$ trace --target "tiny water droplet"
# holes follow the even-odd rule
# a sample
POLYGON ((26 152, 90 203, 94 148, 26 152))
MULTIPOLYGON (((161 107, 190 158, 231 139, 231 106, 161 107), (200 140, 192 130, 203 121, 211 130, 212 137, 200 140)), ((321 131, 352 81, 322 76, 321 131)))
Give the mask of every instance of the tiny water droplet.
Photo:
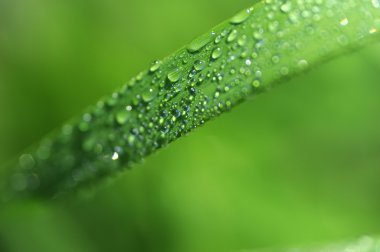
POLYGON ((287 1, 287 2, 281 5, 280 10, 285 13, 287 13, 291 11, 292 7, 292 6, 290 1, 287 1))
POLYGON ((161 61, 157 60, 153 62, 150 68, 150 72, 152 72, 152 73, 156 71, 160 68, 161 64, 161 61))
POLYGON ((302 59, 298 61, 298 67, 302 69, 303 69, 307 68, 309 64, 307 60, 303 59, 302 59))
POLYGON ((348 25, 349 21, 347 18, 343 18, 340 22, 340 25, 343 26, 344 26, 348 25))
POLYGON ((195 61, 194 65, 194 69, 197 71, 201 71, 201 70, 205 69, 206 65, 204 61, 200 60, 196 60, 198 61, 195 61))
POLYGON ((178 68, 175 69, 168 73, 167 77, 169 81, 173 83, 178 81, 180 79, 181 75, 180 69, 178 68))
POLYGON ((158 92, 155 88, 149 88, 149 89, 142 93, 141 98, 142 98, 144 102, 149 102, 153 100, 154 99, 158 92))
POLYGON ((116 160, 119 158, 119 154, 116 152, 114 152, 111 158, 111 159, 115 161, 116 160))
POLYGON ((26 170, 29 169, 33 168, 34 164, 35 166, 35 161, 32 155, 30 154, 24 154, 22 155, 21 155, 19 159, 19 163, 21 168, 26 170))
POLYGON ((128 111, 124 110, 117 112, 115 118, 118 124, 119 123, 121 125, 127 122, 130 117, 130 113, 128 111))
POLYGON ((247 59, 245 62, 245 63, 247 66, 251 66, 252 62, 250 59, 247 59))
POLYGON ((234 30, 231 31, 227 38, 227 42, 231 42, 235 40, 236 39, 238 35, 238 31, 234 29, 234 30))
POLYGON ((230 23, 233 24, 240 24, 246 20, 250 15, 250 14, 253 9, 253 8, 251 9, 247 9, 240 12, 230 19, 230 23))
POLYGON ((378 32, 379 31, 375 28, 371 28, 369 31, 370 34, 373 34, 378 32))
POLYGON ((242 35, 244 36, 239 37, 238 41, 238 45, 240 46, 244 46, 246 44, 247 40, 247 36, 246 35, 242 35))
POLYGON ((285 76, 289 74, 289 69, 286 67, 282 67, 280 70, 281 75, 285 76))
POLYGON ((378 8, 380 7, 380 0, 372 0, 372 3, 373 7, 378 8))
POLYGON ((280 61, 280 57, 278 55, 274 55, 272 58, 272 62, 275 64, 279 63, 280 61))
POLYGON ((259 88, 261 84, 259 80, 257 79, 256 79, 252 82, 252 86, 255 88, 259 88))
POLYGON ((211 57, 213 57, 211 58, 215 60, 217 59, 221 56, 223 52, 221 48, 217 47, 212 53, 211 57))
POLYGON ((215 39, 215 41, 214 39, 215 44, 219 44, 222 40, 222 36, 220 35, 218 35, 215 39))

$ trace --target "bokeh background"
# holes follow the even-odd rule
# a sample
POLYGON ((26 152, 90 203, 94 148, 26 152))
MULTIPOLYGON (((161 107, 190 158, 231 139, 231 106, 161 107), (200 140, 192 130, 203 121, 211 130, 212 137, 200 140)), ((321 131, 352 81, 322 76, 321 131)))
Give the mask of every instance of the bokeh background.
MULTIPOLYGON (((41 252, 160 251, 236 251, 244 249, 286 247, 335 241, 363 235, 380 233, 380 129, 380 76, 380 45, 378 44, 328 63, 290 81, 285 85, 245 103, 149 158, 145 162, 90 191, 55 202, 43 202, 34 200, 12 204, 0 210, 0 252, 37 251, 41 252)), ((107 0, 0 0, 0 165, 15 157, 24 149, 122 84, 156 59, 168 55, 194 38, 253 2, 248 0, 223 1, 213 0, 107 0)))

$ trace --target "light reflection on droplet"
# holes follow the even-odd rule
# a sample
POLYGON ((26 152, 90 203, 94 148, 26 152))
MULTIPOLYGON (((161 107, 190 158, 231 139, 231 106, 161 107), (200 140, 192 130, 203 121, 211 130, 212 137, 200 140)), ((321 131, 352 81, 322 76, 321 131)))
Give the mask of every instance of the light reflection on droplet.
POLYGON ((119 154, 116 152, 114 152, 112 156, 112 160, 117 160, 119 158, 119 154))
POLYGON ((345 26, 349 24, 349 20, 346 18, 345 18, 341 20, 340 23, 341 26, 345 26))
POLYGON ((378 32, 379 31, 375 28, 371 28, 369 31, 370 34, 373 34, 378 32))
POLYGON ((380 6, 380 1, 378 0, 372 0, 372 4, 375 8, 379 8, 380 6))

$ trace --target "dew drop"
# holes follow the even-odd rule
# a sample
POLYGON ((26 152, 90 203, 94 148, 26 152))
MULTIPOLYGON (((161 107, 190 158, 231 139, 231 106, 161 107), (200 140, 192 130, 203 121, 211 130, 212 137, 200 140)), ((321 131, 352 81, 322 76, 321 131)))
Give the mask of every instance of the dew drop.
POLYGON ((373 7, 378 8, 380 7, 380 0, 372 0, 372 3, 373 7))
POLYGON ((245 63, 247 66, 251 66, 252 62, 250 59, 247 59, 245 62, 245 63))
POLYGON ((245 10, 244 10, 240 12, 230 19, 230 23, 233 24, 240 24, 244 22, 249 17, 251 12, 254 9, 247 9, 245 10))
POLYGON ((280 70, 281 75, 285 76, 289 74, 289 70, 288 67, 282 67, 280 70))
POLYGON ((162 62, 158 60, 157 60, 153 62, 149 70, 150 70, 151 73, 156 72, 160 67, 162 62))
POLYGON ((302 69, 303 69, 307 68, 309 64, 307 60, 303 59, 302 59, 298 61, 298 67, 302 69))
POLYGON ((340 22, 340 25, 343 26, 344 26, 348 25, 349 21, 347 18, 343 18, 340 22))
POLYGON ((234 29, 234 30, 231 31, 227 38, 227 42, 231 42, 235 40, 236 39, 238 35, 238 31, 234 29))
POLYGON ((256 79, 252 82, 252 86, 255 88, 259 88, 261 84, 259 80, 257 79, 256 79))
POLYGON ((218 59, 223 53, 223 52, 221 48, 217 47, 212 53, 211 57, 213 57, 211 58, 215 60, 218 59))
POLYGON ((215 33, 207 33, 199 37, 194 40, 187 46, 187 50, 191 53, 195 53, 199 51, 209 43, 211 42, 215 33))
POLYGON ((115 161, 115 160, 119 159, 119 154, 116 152, 114 152, 111 158, 111 159, 115 161))
POLYGON ((373 34, 378 32, 379 31, 375 28, 371 28, 369 31, 370 34, 373 34))
POLYGON ((130 117, 130 113, 128 111, 124 110, 117 112, 115 118, 118 124, 119 123, 121 125, 126 123, 130 117))
POLYGON ((291 3, 292 2, 288 1, 287 2, 281 5, 280 10, 285 13, 286 13, 290 12, 292 8, 291 3))
POLYGON ((155 88, 149 88, 149 89, 142 93, 141 98, 142 98, 144 102, 149 102, 153 100, 156 96, 158 92, 157 91, 155 88))
POLYGON ((215 44, 219 44, 222 40, 222 36, 220 35, 218 35, 215 39, 215 41, 214 39, 215 44))
POLYGON ((247 36, 246 35, 242 35, 244 36, 239 37, 238 41, 238 45, 241 46, 247 45, 246 44, 247 40, 247 36))
POLYGON ((280 61, 280 57, 278 55, 274 55, 272 58, 272 62, 275 64, 278 64, 280 61))
POLYGON ((206 65, 204 61, 200 60, 196 60, 198 61, 195 61, 194 65, 194 69, 197 71, 201 71, 201 70, 205 69, 206 65))
POLYGON ((35 161, 32 155, 30 154, 24 154, 22 155, 21 155, 19 159, 19 163, 21 168, 26 170, 29 169, 33 168, 34 164, 35 166, 35 161))
POLYGON ((180 79, 181 75, 180 69, 178 68, 175 69, 168 73, 167 77, 169 81, 173 83, 178 81, 180 79))

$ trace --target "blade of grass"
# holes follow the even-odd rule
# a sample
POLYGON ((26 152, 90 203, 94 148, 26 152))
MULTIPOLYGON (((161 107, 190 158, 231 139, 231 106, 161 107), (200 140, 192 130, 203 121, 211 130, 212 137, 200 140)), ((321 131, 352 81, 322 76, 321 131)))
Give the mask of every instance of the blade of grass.
POLYGON ((325 61, 379 39, 380 19, 380 0, 349 0, 345 1, 327 0, 267 0, 258 2, 254 6, 243 11, 193 41, 167 58, 153 62, 149 69, 142 72, 110 96, 99 101, 96 105, 91 107, 81 116, 70 121, 60 129, 45 138, 36 146, 21 156, 16 164, 10 165, 11 169, 4 169, 0 181, 0 185, 7 193, 5 198, 11 198, 16 195, 36 195, 46 197, 51 197, 94 182, 101 178, 126 168, 130 168, 145 157, 191 131, 250 97, 269 90, 276 85, 325 61))

